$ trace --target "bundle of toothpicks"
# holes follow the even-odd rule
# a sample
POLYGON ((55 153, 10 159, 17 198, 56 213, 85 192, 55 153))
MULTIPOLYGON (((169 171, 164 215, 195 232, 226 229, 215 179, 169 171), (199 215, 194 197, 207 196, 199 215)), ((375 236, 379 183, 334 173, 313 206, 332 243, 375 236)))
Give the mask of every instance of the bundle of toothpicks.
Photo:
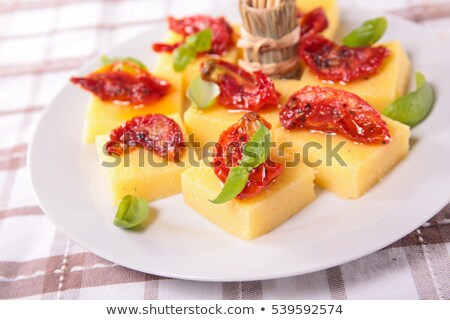
POLYGON ((300 74, 300 65, 298 53, 298 43, 300 39, 300 28, 298 23, 296 3, 295 0, 239 0, 239 7, 243 23, 241 30, 241 38, 238 42, 238 47, 243 48, 243 59, 239 61, 239 65, 248 71, 253 71, 260 70, 271 76, 279 78, 297 78, 300 74))

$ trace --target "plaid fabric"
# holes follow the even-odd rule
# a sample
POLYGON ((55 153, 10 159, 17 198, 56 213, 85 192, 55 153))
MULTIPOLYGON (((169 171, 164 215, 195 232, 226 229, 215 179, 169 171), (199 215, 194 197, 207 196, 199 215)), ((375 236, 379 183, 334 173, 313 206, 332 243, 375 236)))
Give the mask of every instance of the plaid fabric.
MULTIPOLYGON (((156 21, 163 19, 167 14, 184 15, 219 7, 229 2, 222 0, 199 0, 186 7, 185 0, 141 0, 131 1, 109 0, 2 0, 0 4, 0 245, 0 298, 63 299, 242 299, 450 299, 450 205, 428 223, 388 248, 348 264, 311 274, 286 279, 237 283, 205 283, 163 278, 133 271, 104 260, 85 250, 64 235, 47 220, 32 194, 26 171, 26 152, 33 125, 44 106, 69 77, 86 59, 143 30, 156 21)), ((379 1, 347 0, 341 2, 368 5, 394 12, 433 29, 444 38, 450 39, 450 1, 412 0, 379 1)))

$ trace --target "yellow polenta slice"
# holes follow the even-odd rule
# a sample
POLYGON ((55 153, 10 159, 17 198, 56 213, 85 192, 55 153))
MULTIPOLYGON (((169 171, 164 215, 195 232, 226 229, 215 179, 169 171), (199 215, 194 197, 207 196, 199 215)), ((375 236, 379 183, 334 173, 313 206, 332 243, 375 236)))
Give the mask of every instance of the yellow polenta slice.
MULTIPOLYGON (((133 195, 151 201, 173 195, 181 192, 181 173, 191 166, 190 162, 196 158, 191 148, 188 147, 183 150, 179 162, 174 162, 165 160, 150 151, 141 148, 133 150, 127 154, 120 157, 108 155, 104 148, 109 135, 106 135, 97 137, 96 142, 97 152, 104 171, 109 181, 112 191, 115 203, 127 195, 133 195)), ((185 140, 187 139, 187 135, 180 117, 177 113, 176 115, 168 116, 174 119, 180 126, 185 140)))
POLYGON ((288 147, 284 149, 286 158, 295 163, 294 158, 301 158, 305 164, 316 169, 316 184, 344 198, 355 199, 363 195, 394 168, 407 154, 409 150, 410 128, 399 122, 384 117, 391 135, 391 142, 386 145, 376 145, 356 143, 340 135, 327 135, 321 132, 313 132, 303 129, 288 130, 281 128, 275 129, 275 140, 278 146, 284 143, 288 147))
POLYGON ((168 81, 171 85, 169 92, 160 99, 144 106, 138 106, 126 105, 110 102, 106 102, 93 95, 92 95, 85 118, 84 126, 83 141, 86 143, 94 143, 97 136, 107 134, 116 127, 120 126, 123 121, 129 120, 137 116, 156 113, 168 115, 182 112, 183 108, 184 95, 181 90, 182 82, 182 77, 171 69, 166 69, 160 68, 157 72, 153 73, 154 76, 168 81))
POLYGON ((185 171, 182 175, 182 183, 183 195, 185 203, 209 220, 227 232, 242 239, 251 240, 268 233, 297 213, 315 199, 314 184, 314 170, 303 165, 285 169, 271 186, 255 197, 243 200, 235 199, 220 205, 211 203, 208 199, 214 199, 221 191, 222 185, 211 167, 202 163, 200 167, 193 167, 185 171))

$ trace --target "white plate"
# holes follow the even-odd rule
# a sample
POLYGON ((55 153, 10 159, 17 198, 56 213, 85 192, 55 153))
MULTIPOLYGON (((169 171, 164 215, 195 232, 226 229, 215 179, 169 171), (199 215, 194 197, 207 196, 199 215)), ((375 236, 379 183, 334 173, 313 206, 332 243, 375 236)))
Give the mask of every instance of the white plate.
MULTIPOLYGON (((382 41, 401 40, 413 60, 415 70, 421 70, 433 84, 437 93, 437 99, 433 112, 427 120, 413 130, 413 141, 410 155, 364 197, 355 201, 343 200, 328 192, 318 190, 318 199, 303 211, 269 234, 250 242, 239 240, 225 233, 185 205, 180 195, 151 203, 155 217, 152 224, 140 232, 123 231, 112 224, 115 211, 110 198, 107 185, 93 147, 81 144, 82 124, 88 100, 88 94, 68 82, 44 112, 29 148, 29 170, 33 187, 40 204, 52 222, 78 243, 101 257, 130 268, 148 273, 169 277, 207 281, 240 281, 270 279, 309 273, 351 261, 380 249, 403 237, 429 219, 449 202, 450 162, 450 91, 447 86, 450 69, 448 58, 450 47, 441 40, 415 24, 394 16, 385 15, 389 21, 389 30, 382 41)), ((161 25, 128 41, 111 52, 111 56, 131 55, 151 64, 153 56, 149 48, 151 43, 162 39, 167 26, 161 25)), ((366 20, 383 14, 365 9, 343 8, 341 32, 346 32, 366 20)), ((232 21, 240 21, 235 7, 228 7, 223 13, 232 21)), ((96 68, 98 61, 92 61, 78 72, 84 74, 96 68)))

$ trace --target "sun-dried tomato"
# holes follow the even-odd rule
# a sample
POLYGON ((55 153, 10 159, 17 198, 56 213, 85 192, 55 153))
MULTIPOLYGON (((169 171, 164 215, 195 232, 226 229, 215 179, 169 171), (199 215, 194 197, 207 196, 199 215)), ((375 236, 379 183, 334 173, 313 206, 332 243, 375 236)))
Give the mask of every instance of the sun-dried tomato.
POLYGON ((327 17, 323 8, 319 7, 305 14, 300 16, 301 35, 301 39, 302 39, 313 34, 317 34, 327 29, 329 25, 327 17))
POLYGON ((303 61, 320 79, 338 82, 343 82, 347 83, 356 80, 369 77, 378 72, 382 63, 392 52, 384 46, 352 48, 345 46, 341 46, 317 34, 314 34, 301 41, 299 47, 299 54, 303 61))
POLYGON ((85 77, 72 77, 70 81, 95 95, 104 101, 114 101, 125 102, 134 105, 149 104, 159 99, 168 93, 171 85, 168 81, 157 78, 133 63, 128 61, 122 61, 113 63, 102 68, 85 77))
MULTIPOLYGON (((226 182, 231 167, 239 166, 242 158, 243 146, 248 142, 256 131, 261 123, 270 129, 271 125, 263 118, 255 112, 251 112, 246 114, 235 124, 223 132, 220 137, 218 142, 215 147, 211 164, 217 177, 224 183, 226 182)), ((281 173, 284 166, 269 159, 266 162, 251 170, 246 186, 242 192, 238 195, 237 199, 244 199, 256 196, 270 186, 281 173)))
POLYGON ((240 109, 252 111, 256 111, 264 107, 278 106, 282 94, 276 91, 274 83, 271 78, 262 72, 258 71, 252 74, 235 65, 222 60, 211 59, 204 62, 201 67, 201 75, 203 80, 218 83, 221 92, 218 99, 219 103, 224 106, 231 109, 240 109))
POLYGON ((332 132, 343 135, 356 142, 371 144, 388 144, 390 141, 390 134, 386 124, 382 119, 379 113, 369 104, 363 99, 352 93, 339 89, 315 86, 307 86, 292 95, 280 113, 280 121, 284 128, 289 129, 302 128, 327 132, 332 132))
POLYGON ((106 145, 106 149, 109 154, 121 155, 133 148, 143 148, 151 151, 163 158, 172 161, 178 161, 180 158, 180 154, 185 145, 183 141, 183 134, 179 125, 172 119, 160 114, 150 114, 143 116, 138 116, 130 120, 125 122, 119 127, 111 131, 109 139, 106 145))
POLYGON ((223 55, 234 42, 233 35, 233 30, 224 17, 213 18, 209 16, 201 15, 196 15, 194 16, 177 19, 173 17, 168 17, 169 28, 183 37, 183 42, 173 44, 155 43, 153 46, 153 50, 157 52, 171 52, 184 43, 185 38, 192 35, 209 28, 212 32, 212 37, 210 54, 223 55))
POLYGON ((183 42, 179 42, 174 44, 160 43, 155 43, 152 45, 152 49, 156 52, 161 53, 166 52, 170 53, 174 51, 176 49, 183 44, 183 42))

